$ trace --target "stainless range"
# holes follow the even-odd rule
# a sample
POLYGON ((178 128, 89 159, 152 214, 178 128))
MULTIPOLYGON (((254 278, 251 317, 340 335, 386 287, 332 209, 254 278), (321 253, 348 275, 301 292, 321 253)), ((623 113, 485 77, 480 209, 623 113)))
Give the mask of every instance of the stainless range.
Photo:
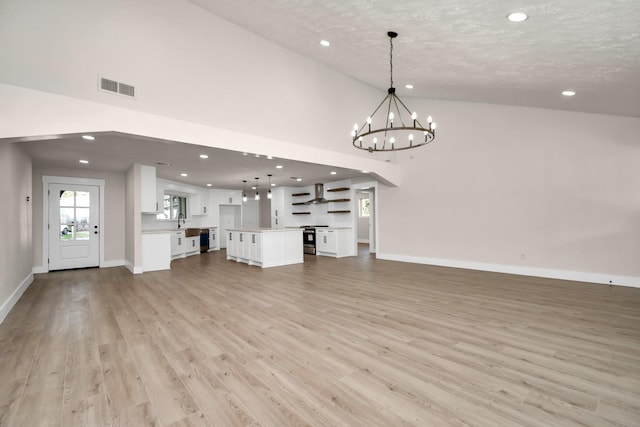
POLYGON ((325 227, 329 227, 326 225, 308 225, 306 226, 300 226, 303 230, 303 252, 306 254, 311 254, 316 255, 316 228, 325 227))

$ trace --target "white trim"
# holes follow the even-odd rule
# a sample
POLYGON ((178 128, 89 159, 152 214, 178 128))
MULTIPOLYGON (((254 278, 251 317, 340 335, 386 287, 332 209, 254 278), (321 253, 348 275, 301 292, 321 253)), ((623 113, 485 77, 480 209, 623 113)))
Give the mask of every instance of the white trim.
POLYGON ((37 274, 48 273, 48 271, 45 267, 41 266, 34 266, 32 269, 32 274, 37 274))
POLYGON ((369 239, 357 239, 357 243, 368 244, 370 243, 369 239))
POLYGON ((104 265, 105 241, 103 237, 105 229, 104 225, 105 217, 105 208, 104 204, 105 198, 105 179, 49 176, 43 175, 42 178, 43 186, 42 190, 43 200, 43 224, 42 231, 43 235, 42 258, 42 267, 47 273, 49 270, 49 265, 48 261, 49 255, 49 232, 48 228, 49 214, 49 196, 48 192, 50 184, 54 183, 61 184, 90 185, 99 187, 100 211, 100 222, 99 227, 100 232, 99 265, 102 269, 104 265))
POLYGON ((125 261, 123 260, 111 260, 107 261, 101 262, 100 268, 120 267, 125 265, 125 261))
POLYGON ((130 262, 126 261, 125 260, 124 265, 132 274, 142 274, 144 271, 142 267, 134 267, 130 262))
POLYGON ((33 281, 34 279, 33 272, 26 277, 13 293, 0 307, 0 324, 2 323, 23 294, 33 281))
POLYGON ((380 259, 448 267, 504 273, 518 275, 548 278, 611 285, 633 287, 640 288, 640 277, 615 275, 565 270, 506 265, 434 258, 420 257, 383 253, 378 253, 376 258, 380 259))

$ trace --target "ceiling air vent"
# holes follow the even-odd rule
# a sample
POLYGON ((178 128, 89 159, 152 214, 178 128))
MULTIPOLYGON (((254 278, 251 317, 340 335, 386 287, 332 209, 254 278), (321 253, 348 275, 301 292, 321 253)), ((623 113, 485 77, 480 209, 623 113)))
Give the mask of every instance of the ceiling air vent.
POLYGON ((135 98, 135 87, 131 85, 127 84, 104 78, 100 78, 100 89, 106 91, 119 94, 126 96, 135 98))

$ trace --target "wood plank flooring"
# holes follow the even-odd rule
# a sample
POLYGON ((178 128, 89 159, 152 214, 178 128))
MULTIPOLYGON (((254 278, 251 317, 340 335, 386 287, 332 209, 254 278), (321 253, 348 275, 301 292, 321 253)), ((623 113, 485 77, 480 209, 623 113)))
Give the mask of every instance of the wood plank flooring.
POLYGON ((305 264, 263 269, 226 261, 224 250, 172 262, 172 270, 133 275, 123 268, 64 271, 39 275, 0 327, 0 426, 14 426, 520 426, 640 426, 640 289, 617 287, 435 267, 378 260, 363 251, 358 257, 335 259, 305 255, 305 264))

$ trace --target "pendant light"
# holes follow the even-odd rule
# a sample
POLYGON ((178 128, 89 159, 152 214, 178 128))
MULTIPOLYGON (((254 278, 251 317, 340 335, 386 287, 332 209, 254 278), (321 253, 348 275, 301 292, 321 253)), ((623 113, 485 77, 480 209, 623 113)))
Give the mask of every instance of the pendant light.
POLYGON ((255 178, 256 182, 255 188, 256 188, 255 200, 258 201, 260 200, 260 196, 258 190, 258 182, 259 178, 257 177, 255 178))
POLYGON ((271 180, 272 174, 268 174, 269 184, 269 189, 267 194, 267 198, 270 199, 272 199, 271 182, 271 180))
POLYGON ((244 180, 243 181, 243 188, 242 201, 245 202, 247 201, 247 197, 245 189, 246 183, 248 181, 244 180))
POLYGON ((387 34, 390 40, 390 86, 385 97, 376 108, 373 113, 368 116, 362 126, 355 124, 351 133, 353 146, 358 149, 364 150, 371 153, 382 151, 396 151, 416 148, 428 144, 434 140, 436 126, 431 116, 428 116, 426 126, 419 122, 417 113, 409 109, 396 93, 396 89, 393 86, 393 39, 399 35, 390 30, 387 34), (380 110, 381 114, 376 118, 375 114, 380 110))

